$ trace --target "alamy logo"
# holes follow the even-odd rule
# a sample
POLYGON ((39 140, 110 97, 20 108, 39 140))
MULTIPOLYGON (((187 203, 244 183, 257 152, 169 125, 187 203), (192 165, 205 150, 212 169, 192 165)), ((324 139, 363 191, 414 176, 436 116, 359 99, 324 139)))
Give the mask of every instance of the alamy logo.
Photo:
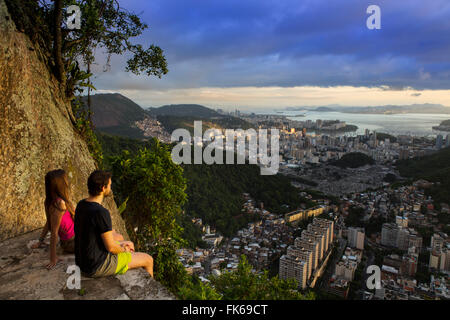
POLYGON ((69 265, 67 269, 66 273, 70 274, 66 282, 67 288, 72 290, 75 289, 80 290, 81 288, 81 273, 80 268, 76 265, 69 265))
POLYGON ((67 19, 66 23, 69 30, 80 29, 81 29, 81 12, 80 8, 76 5, 72 5, 67 8, 67 14, 71 14, 70 15, 67 19))
POLYGON ((379 266, 375 265, 369 265, 367 269, 367 274, 371 274, 367 279, 366 284, 367 288, 371 290, 374 289, 381 289, 381 272, 379 266))
MULTIPOLYGON (((242 130, 226 129, 224 136, 220 129, 215 128, 206 130, 202 136, 202 121, 194 121, 194 135, 193 139, 194 149, 194 164, 202 164, 203 162, 207 164, 223 164, 223 150, 227 151, 226 154, 226 164, 234 164, 235 136, 237 141, 237 164, 245 164, 247 154, 250 164, 257 164, 258 160, 261 165, 260 170, 261 175, 273 175, 277 173, 279 165, 279 129, 270 129, 270 156, 268 153, 268 148, 267 129, 259 129, 258 133, 253 129, 242 130), (224 150, 223 141, 223 136, 226 137, 226 145, 224 150), (209 142, 203 150, 203 141, 209 142), (248 138, 248 149, 246 149, 246 138, 248 138), (214 157, 212 154, 214 149, 214 157)), ((191 136, 189 131, 185 129, 175 129, 171 136, 171 142, 177 141, 178 143, 172 150, 171 156, 174 163, 191 164, 191 136), (179 155, 182 150, 183 156, 179 155)))
POLYGON ((371 30, 376 29, 381 29, 381 10, 379 6, 375 5, 371 5, 367 8, 366 12, 367 14, 371 14, 367 19, 366 24, 367 28, 371 30))

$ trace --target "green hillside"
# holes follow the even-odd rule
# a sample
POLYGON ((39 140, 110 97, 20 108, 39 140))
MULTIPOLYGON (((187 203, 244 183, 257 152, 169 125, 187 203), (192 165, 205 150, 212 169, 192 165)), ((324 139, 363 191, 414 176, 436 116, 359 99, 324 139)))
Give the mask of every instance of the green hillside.
MULTIPOLYGON (((262 201, 265 209, 277 214, 282 214, 294 210, 304 203, 308 208, 315 204, 299 197, 299 191, 291 185, 289 178, 279 174, 271 176, 261 176, 259 166, 247 164, 243 165, 235 164, 227 165, 181 164, 184 170, 184 175, 187 180, 187 189, 188 201, 185 206, 186 216, 184 220, 180 222, 185 230, 184 237, 194 247, 201 244, 201 232, 190 222, 190 217, 201 217, 205 223, 215 227, 223 235, 230 236, 257 217, 250 214, 245 214, 241 211, 243 202, 242 193, 247 191, 256 200, 262 201)), ((106 169, 108 169, 109 163, 108 158, 119 153, 123 150, 129 150, 133 155, 141 148, 146 147, 151 148, 151 141, 140 141, 133 139, 97 133, 97 137, 102 145, 106 169)))
MULTIPOLYGON (((91 101, 92 121, 96 131, 112 135, 115 135, 137 139, 143 139, 145 138, 142 131, 133 125, 135 121, 139 121, 149 116, 148 115, 145 110, 128 98, 118 93, 111 94, 96 94, 91 96, 91 101)), ((82 101, 86 110, 87 108, 87 96, 83 96, 82 101)))
POLYGON ((198 165, 194 164, 182 165, 188 185, 188 197, 187 212, 192 215, 203 219, 205 223, 215 226, 219 232, 229 237, 251 220, 252 216, 241 212, 243 202, 241 193, 248 192, 257 201, 262 201, 265 209, 276 214, 283 214, 298 209, 303 202, 309 207, 314 204, 300 198, 298 189, 292 186, 289 178, 280 174, 274 175, 261 175, 258 165, 220 164, 207 165, 203 164, 198 165))
POLYGON ((401 176, 413 179, 425 179, 434 182, 439 182, 441 185, 436 185, 426 191, 427 194, 432 196, 435 202, 438 203, 443 202, 450 203, 450 148, 445 148, 433 154, 419 158, 397 161, 397 167, 401 176))
MULTIPOLYGON (((128 126, 132 123, 143 119, 147 114, 144 109, 128 98, 118 93, 114 93, 112 94, 96 94, 91 96, 92 119, 95 127, 99 129, 107 127, 120 126, 128 126)), ((87 102, 87 97, 85 95, 81 100, 86 104, 87 102)))
POLYGON ((224 115, 204 106, 195 104, 178 104, 176 105, 168 105, 157 108, 148 108, 146 111, 151 115, 157 118, 168 132, 172 132, 176 129, 181 128, 187 129, 193 135, 194 120, 202 120, 202 130, 203 132, 211 128, 226 129, 241 129, 245 130, 254 126, 243 119, 228 115, 224 115))
POLYGON ((177 116, 161 115, 162 116, 157 116, 157 120, 161 122, 161 123, 168 132, 172 132, 176 129, 181 128, 187 129, 191 135, 194 135, 194 121, 198 120, 202 120, 202 132, 212 128, 225 129, 241 129, 245 130, 254 127, 246 121, 239 118, 229 116, 216 119, 207 118, 203 118, 198 116, 189 116, 181 117, 177 116))
POLYGON ((344 155, 341 159, 334 161, 331 162, 332 165, 337 166, 343 168, 356 168, 369 164, 374 164, 375 162, 372 158, 362 153, 358 152, 351 152, 353 153, 348 153, 344 155))
POLYGON ((150 114, 157 116, 164 115, 168 116, 187 117, 199 117, 203 118, 218 117, 224 117, 224 115, 220 114, 214 110, 201 105, 193 104, 176 104, 174 105, 165 105, 157 108, 151 107, 145 110, 150 114))

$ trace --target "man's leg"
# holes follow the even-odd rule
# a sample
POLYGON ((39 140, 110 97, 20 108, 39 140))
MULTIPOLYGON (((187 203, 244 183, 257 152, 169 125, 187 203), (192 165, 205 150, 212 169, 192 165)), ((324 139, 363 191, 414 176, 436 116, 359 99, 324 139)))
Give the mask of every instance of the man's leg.
POLYGON ((128 269, 143 267, 150 275, 153 279, 153 258, 149 255, 145 253, 139 252, 131 252, 131 260, 128 264, 128 269))

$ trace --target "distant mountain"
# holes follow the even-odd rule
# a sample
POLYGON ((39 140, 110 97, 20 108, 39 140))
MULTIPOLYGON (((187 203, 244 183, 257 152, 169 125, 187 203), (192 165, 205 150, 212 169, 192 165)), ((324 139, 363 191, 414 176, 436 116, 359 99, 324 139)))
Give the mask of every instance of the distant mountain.
POLYGON ((328 107, 319 107, 314 110, 312 111, 323 112, 336 112, 336 110, 328 107))
MULTIPOLYGON (((154 136, 163 141, 167 141, 168 137, 168 133, 142 108, 130 99, 118 93, 113 93, 109 94, 96 94, 91 96, 92 121, 97 131, 114 135, 138 139, 145 139, 154 136)), ((87 95, 81 99, 87 109, 87 95)))
MULTIPOLYGON (((91 96, 91 109, 93 113, 92 117, 93 123, 97 131, 113 135, 137 139, 145 139, 153 136, 166 143, 170 142, 170 133, 177 128, 186 128, 193 136, 194 120, 202 120, 202 126, 203 132, 208 129, 212 128, 225 129, 241 129, 245 130, 253 126, 249 123, 242 119, 228 115, 220 114, 214 110, 201 105, 193 104, 187 104, 167 105, 155 108, 144 109, 130 99, 118 93, 110 94, 97 94, 91 96)), ((87 109, 87 96, 81 99, 87 109)))
POLYGON ((191 116, 205 118, 211 118, 215 117, 220 118, 226 117, 226 115, 223 115, 211 109, 201 105, 193 104, 175 104, 173 105, 165 105, 157 108, 153 107, 147 108, 146 110, 149 114, 157 116, 161 115, 168 116, 173 116, 182 117, 191 116))
POLYGON ((323 112, 335 112, 350 113, 373 114, 395 114, 410 113, 433 114, 450 114, 450 107, 447 107, 440 104, 431 104, 428 103, 424 104, 400 105, 369 106, 359 106, 354 107, 334 105, 317 107, 290 107, 285 109, 292 111, 297 110, 305 110, 323 112))
POLYGON ((202 132, 212 128, 223 129, 241 129, 245 130, 254 126, 243 119, 229 115, 220 114, 214 110, 201 105, 193 104, 177 104, 175 105, 167 105, 157 108, 151 107, 145 110, 152 116, 155 116, 169 133, 178 128, 187 129, 193 136, 194 132, 194 121, 198 120, 202 120, 202 132))
MULTIPOLYGON (((143 120, 147 115, 146 111, 137 104, 128 98, 118 93, 114 93, 110 94, 96 94, 91 96, 91 107, 93 112, 92 119, 95 126, 98 129, 107 127, 118 126, 128 126, 136 121, 143 120)), ((87 105, 87 95, 81 99, 87 105)))
POLYGON ((425 113, 429 114, 434 113, 439 113, 450 114, 450 108, 439 104, 415 104, 411 105, 391 105, 368 107, 343 107, 337 108, 337 111, 348 113, 356 113, 379 114, 420 113, 425 113))

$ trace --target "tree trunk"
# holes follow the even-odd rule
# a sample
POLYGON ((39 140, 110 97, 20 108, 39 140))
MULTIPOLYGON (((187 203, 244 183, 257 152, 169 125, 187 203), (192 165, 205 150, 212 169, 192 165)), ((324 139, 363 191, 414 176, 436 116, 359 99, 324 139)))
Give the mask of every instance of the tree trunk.
POLYGON ((53 29, 54 41, 54 45, 53 49, 54 53, 55 69, 57 78, 60 82, 62 90, 61 90, 65 98, 66 94, 65 90, 66 84, 64 65, 62 55, 62 33, 61 29, 62 21, 62 0, 54 0, 54 22, 53 29))
MULTIPOLYGON (((91 88, 92 87, 88 86, 88 96, 87 100, 88 108, 88 118, 90 127, 92 131, 94 130, 93 125, 92 117, 91 100, 91 88)), ((90 63, 88 63, 87 70, 88 74, 90 74, 90 63)), ((91 84, 90 77, 88 79, 88 85, 90 85, 91 84)))

